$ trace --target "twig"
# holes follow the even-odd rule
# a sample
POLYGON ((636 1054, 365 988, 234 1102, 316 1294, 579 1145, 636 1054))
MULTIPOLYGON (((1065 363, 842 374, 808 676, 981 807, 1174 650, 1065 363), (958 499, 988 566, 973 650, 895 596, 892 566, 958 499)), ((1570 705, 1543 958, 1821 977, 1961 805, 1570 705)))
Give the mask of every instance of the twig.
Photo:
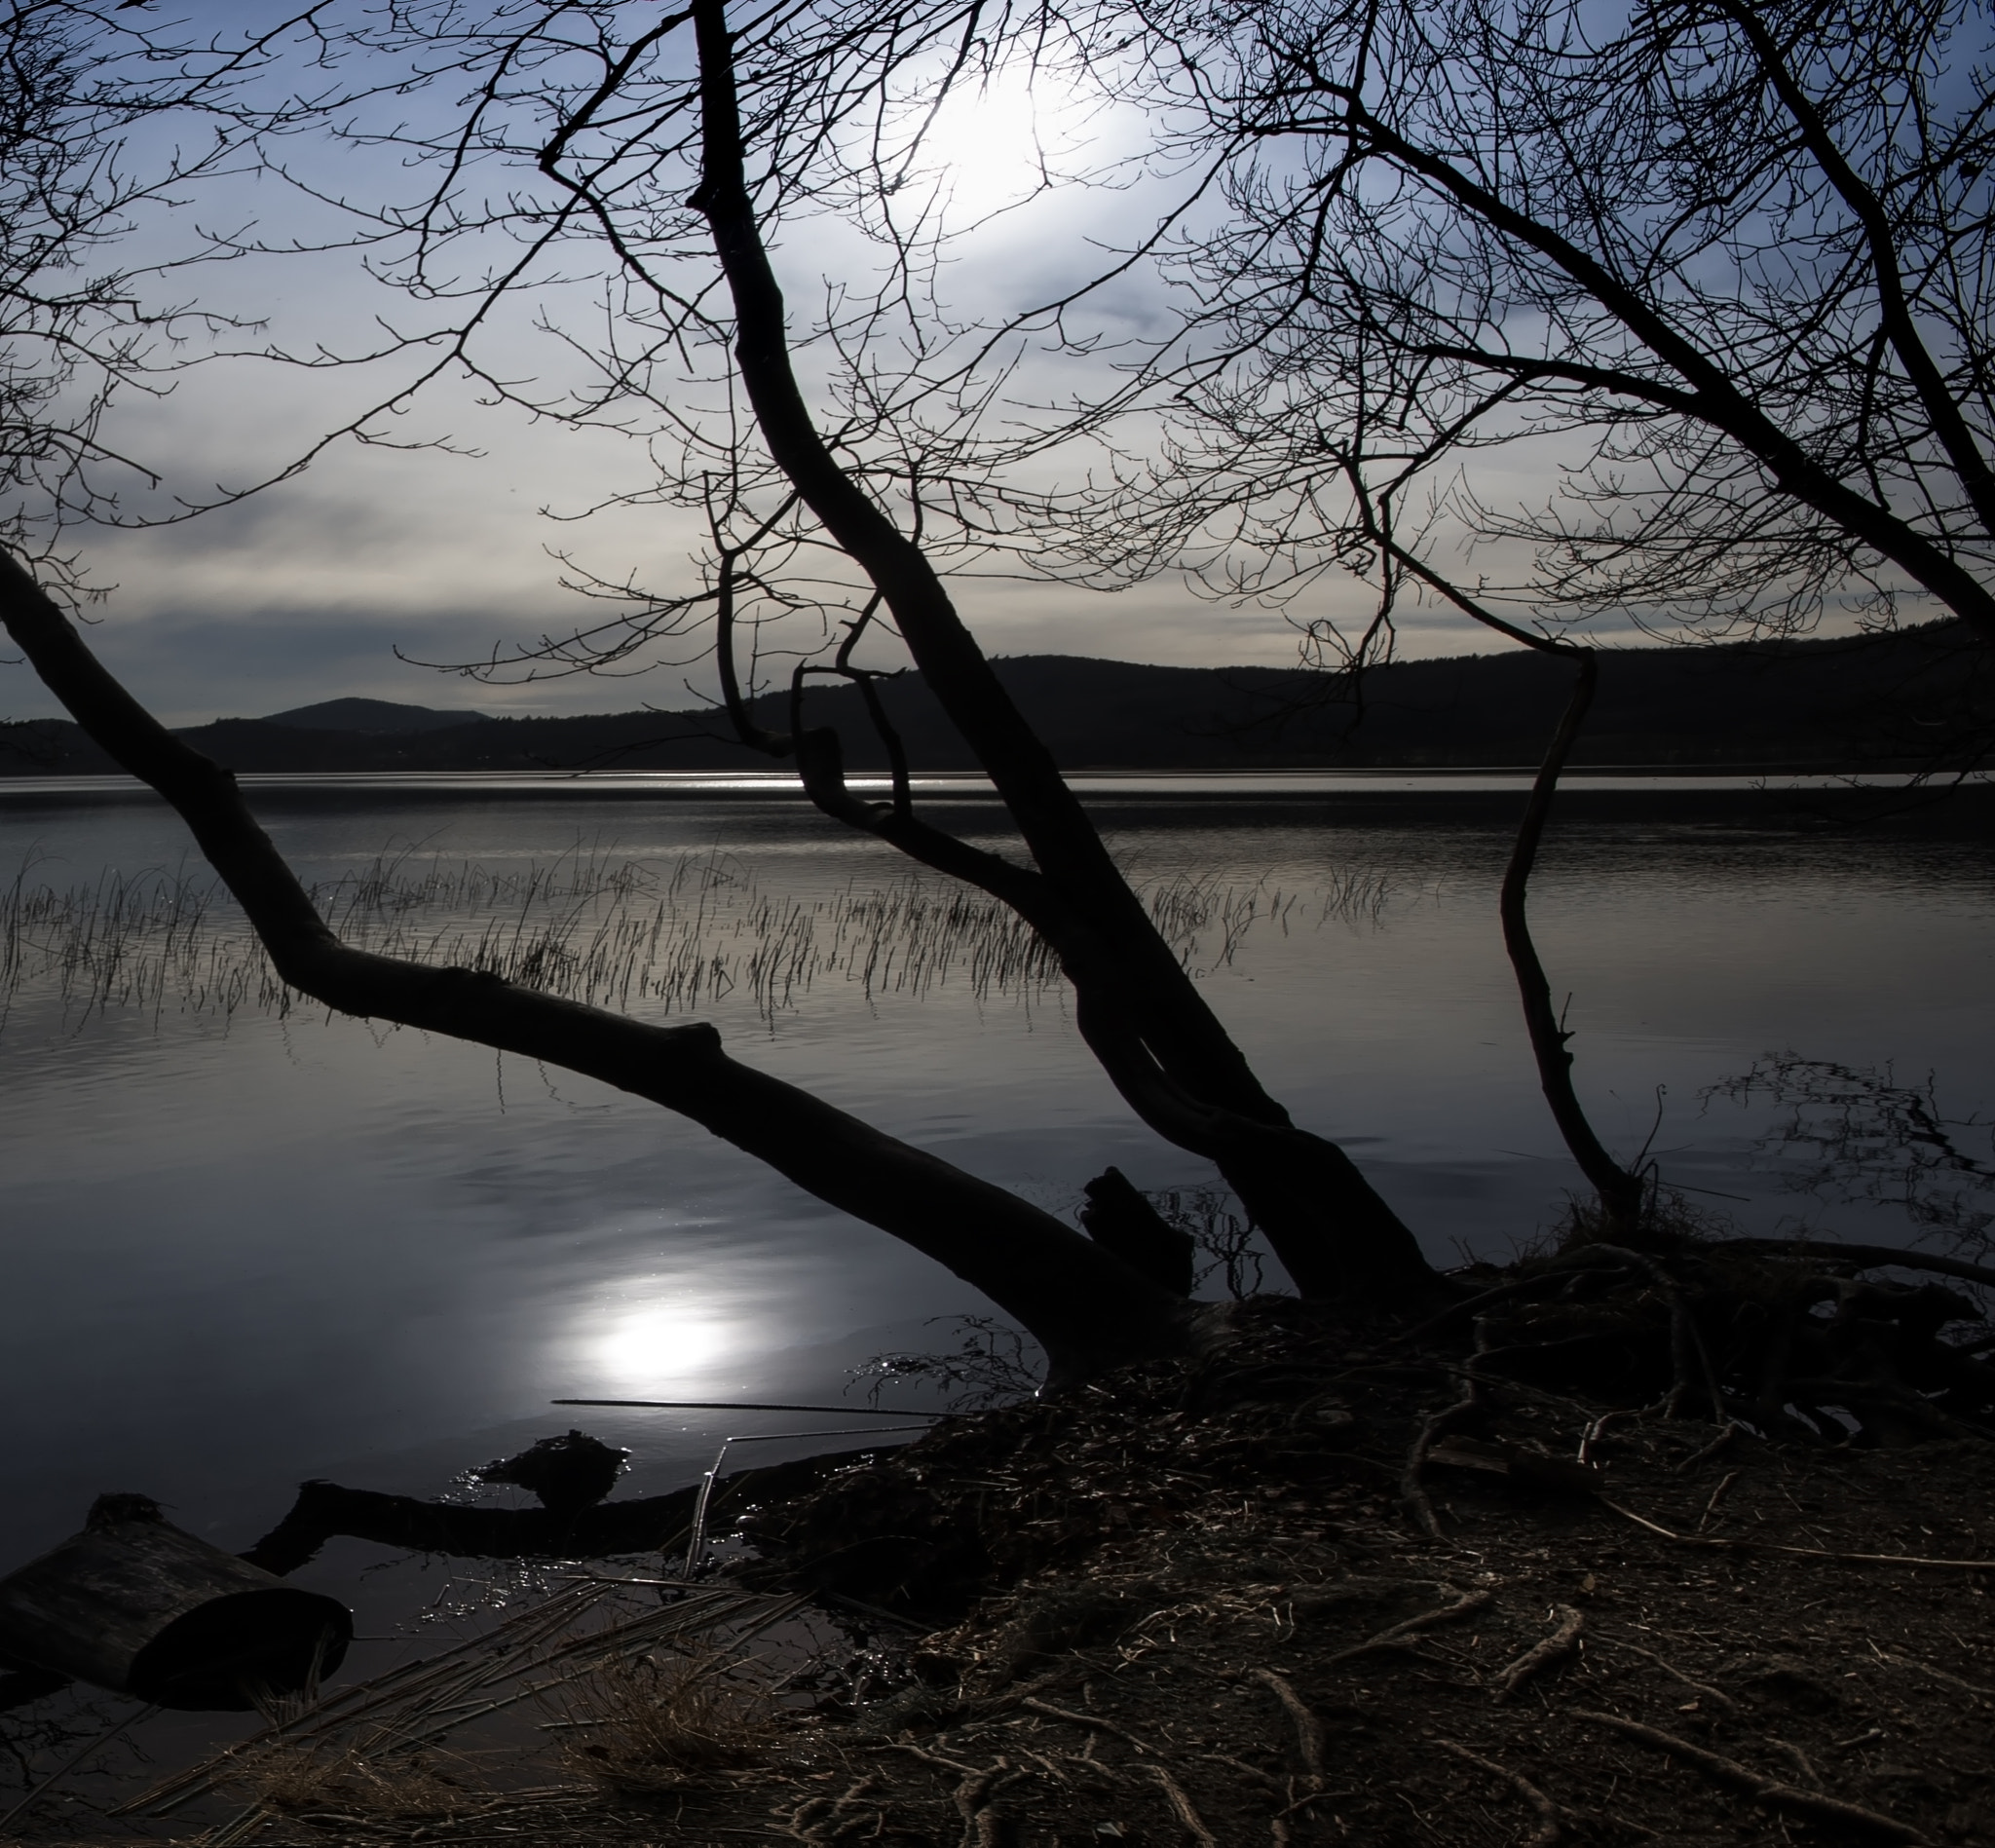
POLYGON ((975 1768, 932 1753, 905 1741, 883 1741, 868 1744, 862 1749, 871 1752, 897 1752, 950 1770, 966 1779, 975 1775, 975 1768))
POLYGON ((1121 1738, 1139 1753, 1153 1753, 1154 1749, 1148 1746, 1131 1731, 1115 1722, 1094 1716, 1066 1710, 1033 1697, 1028 1697, 1017 1703, 1029 1710, 1083 1728, 1106 1733, 1121 1738))
POLYGON ((1575 1710, 1573 1717, 1606 1726, 1698 1769, 1713 1780, 1742 1791, 1760 1806, 1814 1821, 1840 1825, 1908 1843, 1921 1843, 1925 1839, 1910 1826, 1862 1806, 1765 1777, 1745 1765, 1655 1728, 1612 1715, 1575 1710))
POLYGON ((1511 1662, 1497 1677, 1491 1690, 1492 1698, 1499 1701, 1506 1698, 1528 1678, 1552 1662, 1572 1652, 1585 1626, 1585 1618, 1580 1609, 1567 1605, 1558 1605, 1553 1608, 1561 1619, 1556 1630, 1511 1662))
POLYGON ((1678 1534, 1601 1495, 1601 1504, 1652 1532, 1675 1543, 1709 1549, 1744 1552, 1769 1552, 1788 1556, 1819 1559, 1835 1562, 1903 1565, 1974 1571, 1995 1571, 1995 1560, 1970 1560, 1844 1552, 1752 1540, 1678 1534))
POLYGON ((1198 1841, 1202 1848, 1218 1848, 1217 1840, 1205 1825, 1187 1794, 1161 1765, 1150 1764, 1144 1767, 1159 1784, 1184 1827, 1198 1841))
POLYGON ((1766 1742, 1768 1746, 1788 1758, 1793 1763, 1807 1787, 1822 1791, 1826 1788, 1821 1776, 1803 1750, 1791 1742, 1769 1735, 1766 1742))
POLYGON ((1685 1474, 1727 1450, 1744 1428, 1736 1419, 1727 1422, 1717 1436, 1674 1466, 1674 1473, 1685 1474))
POLYGON ((1542 1790, 1521 1775, 1484 1757, 1451 1740, 1436 1740, 1441 1750, 1511 1786, 1539 1816, 1539 1828, 1526 1841, 1524 1848, 1551 1848, 1562 1838, 1563 1830, 1559 1808, 1542 1790))
POLYGON ((1000 1848, 1004 1832, 1003 1820, 993 1801, 997 1793, 1029 1774, 1025 1770, 1013 1768, 1001 1754, 989 1769, 971 1772, 954 1793, 955 1804, 963 1821, 962 1848, 1000 1848))
POLYGON ((1283 1780, 1261 1768, 1225 1754, 1218 1753, 1198 1753, 1190 1755, 1208 1761, 1223 1764, 1262 1784, 1279 1793, 1286 1793, 1283 1780))
POLYGON ((1739 1478, 1741 1471, 1728 1471, 1713 1490, 1700 1517, 1698 1526, 1700 1532, 1713 1517, 1720 1503, 1739 1478))
POLYGON ((1249 1670, 1249 1678, 1272 1689, 1295 1724, 1305 1771, 1312 1784, 1320 1785, 1323 1774, 1324 1732, 1321 1723, 1283 1676, 1264 1668, 1249 1670))
POLYGON ((1616 1424, 1637 1419, 1640 1416, 1639 1412, 1631 1408, 1607 1412, 1587 1424, 1583 1431, 1577 1453, 1577 1461, 1583 1465, 1590 1465, 1594 1461, 1593 1452, 1605 1434, 1616 1424))
POLYGON ((1426 1630, 1470 1614, 1487 1605, 1493 1597, 1489 1591, 1462 1594, 1457 1603, 1418 1615, 1327 1658, 1322 1666, 1327 1667, 1369 1654, 1401 1646, 1410 1638, 1426 1630))
POLYGON ((1630 1651, 1646 1658, 1672 1678, 1726 1712, 1738 1712, 1738 1702, 1721 1690, 1688 1677, 1659 1654, 1641 1645, 1617 1638, 1603 1639, 1610 1646, 1630 1651))
POLYGON ((1911 1658, 1883 1651, 1872 1641, 1870 1645, 1878 1660, 1888 1665, 1915 1672, 1947 1685, 1984 1700, 1995 1700, 1995 1688, 1970 1681, 1943 1670, 1911 1658))
POLYGON ((1479 1318, 1475 1325, 1473 1351, 1463 1371, 1460 1398, 1424 1417, 1406 1460, 1401 1479, 1401 1502, 1426 1536, 1438 1540, 1446 1539, 1424 1486, 1424 1470, 1435 1442, 1480 1410, 1479 1381, 1474 1372, 1474 1362, 1487 1348, 1486 1324, 1479 1318))

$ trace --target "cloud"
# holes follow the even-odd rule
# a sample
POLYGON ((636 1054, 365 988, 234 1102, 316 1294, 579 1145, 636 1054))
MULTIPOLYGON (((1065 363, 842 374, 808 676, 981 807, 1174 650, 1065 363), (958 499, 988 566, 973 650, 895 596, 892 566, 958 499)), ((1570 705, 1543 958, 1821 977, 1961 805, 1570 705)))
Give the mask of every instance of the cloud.
MULTIPOLYGON (((336 444, 301 476, 181 525, 77 533, 73 542, 89 583, 104 592, 94 638, 108 664, 170 723, 197 723, 349 695, 502 710, 552 711, 688 704, 687 667, 664 666, 643 679, 572 679, 508 690, 446 679, 395 658, 463 662, 602 617, 604 609, 561 588, 557 548, 603 577, 667 591, 688 585, 701 534, 687 514, 658 508, 613 509, 578 525, 543 517, 544 506, 570 513, 646 483, 651 468, 643 442, 609 431, 581 431, 479 402, 487 388, 446 377, 389 421, 398 442, 467 445, 478 454, 336 444)), ((282 468, 368 404, 388 400, 438 355, 420 345, 364 368, 310 367, 238 356, 192 367, 165 397, 127 399, 107 434, 120 450, 163 467, 167 488, 127 500, 131 517, 169 513, 173 496, 241 488, 282 468)), ((1290 663, 1297 634, 1279 612, 1211 603, 1169 579, 1109 596, 1050 584, 959 581, 960 602, 990 653, 1063 653, 1187 664, 1290 663)), ((987 317, 1052 295, 1147 224, 1162 194, 1156 186, 1055 193, 998 219, 943 279, 987 317)), ((352 251, 256 258, 192 274, 213 308, 267 325, 270 341, 294 353, 361 351, 431 311, 370 279, 352 251)), ((1092 389, 1134 340, 1166 325, 1158 293, 1131 276, 1090 305, 1108 343, 1094 355, 1036 356, 1013 383, 1018 396, 1049 401, 1092 389)), ((572 354, 531 324, 539 307, 583 326, 602 305, 577 273, 500 315, 483 357, 497 374, 550 384, 577 370, 572 354)), ((822 303, 827 277, 876 280, 881 252, 834 223, 786 227, 776 256, 801 315, 822 303)), ((328 208, 301 206, 269 174, 230 178, 198 203, 202 219, 309 239, 333 223, 328 208)), ((400 170, 300 142, 296 153, 324 190, 360 196, 400 170)), ((56 708, 22 667, 0 668, 0 715, 43 717, 56 708)), ((1363 620, 1366 591, 1342 579, 1315 588, 1300 615, 1363 620)), ((1404 628, 1409 653, 1447 652, 1463 646, 1454 624, 1412 611, 1404 628)), ((979 159, 991 160, 994 116, 971 106, 959 138, 979 159)), ((191 218, 179 209, 143 229, 145 249, 165 253, 191 218)), ((1126 153, 1140 124, 1110 122, 1106 150, 1126 153)), ((262 333, 225 336, 222 345, 256 346, 262 333)))

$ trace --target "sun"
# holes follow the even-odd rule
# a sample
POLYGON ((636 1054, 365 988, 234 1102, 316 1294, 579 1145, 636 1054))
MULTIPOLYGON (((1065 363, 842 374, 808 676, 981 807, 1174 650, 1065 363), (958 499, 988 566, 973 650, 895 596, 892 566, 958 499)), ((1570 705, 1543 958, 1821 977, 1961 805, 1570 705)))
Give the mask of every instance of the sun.
POLYGON ((960 80, 939 107, 910 123, 909 180, 931 193, 952 223, 960 227, 1024 204, 1060 179, 1083 142, 1079 105, 1071 91, 1047 78, 1006 73, 985 80, 960 80))

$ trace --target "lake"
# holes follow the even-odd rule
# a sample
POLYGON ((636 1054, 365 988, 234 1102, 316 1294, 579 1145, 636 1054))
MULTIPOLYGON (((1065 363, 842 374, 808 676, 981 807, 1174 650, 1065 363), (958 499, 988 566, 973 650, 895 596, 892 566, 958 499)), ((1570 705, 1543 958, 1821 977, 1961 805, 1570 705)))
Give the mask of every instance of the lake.
MULTIPOLYGON (((695 1126, 589 1081, 464 1045, 281 1004, 169 811, 115 778, 0 783, 0 881, 18 880, 19 949, 0 1031, 0 1137, 9 1278, 0 1353, 12 1491, 0 1507, 0 1563, 13 1564, 70 1530, 100 1490, 153 1493, 181 1525, 239 1548, 276 1522, 304 1477, 432 1495, 463 1469, 577 1423, 636 1452, 633 1492, 686 1482, 729 1434, 838 1428, 843 1420, 750 1414, 563 1412, 558 1396, 838 1401, 867 1356, 952 1339, 945 1318, 989 1307, 949 1273, 805 1196, 695 1126)), ((649 1017, 712 1019, 735 1053, 1063 1214, 1110 1161, 1147 1188, 1209 1187, 1211 1172, 1137 1125, 1080 1046, 1062 992, 1023 937, 764 779, 260 779, 250 793, 279 844, 366 941, 529 965, 649 1017)), ((1777 1109, 1705 1094, 1772 1051, 1935 1079, 1947 1114, 1965 1119, 1995 1102, 1995 849, 1980 826, 1854 831, 1813 819, 1810 797, 1691 779, 1597 778, 1556 822, 1533 896, 1540 945, 1574 1030, 1582 1093, 1619 1153, 1650 1145, 1667 1183, 1756 1230, 1803 1221, 1851 1236, 1904 1239, 1902 1212, 1786 1191, 1777 1109)), ((1577 1181, 1540 1100, 1493 912, 1520 782, 1506 777, 1086 778, 1088 801, 1266 1081, 1302 1122, 1340 1139, 1439 1259, 1505 1254, 1552 1224, 1577 1181)), ((1006 840, 999 811, 961 778, 924 791, 935 816, 990 846, 1006 840)), ((342 1584, 358 1555, 314 1569, 342 1584)))

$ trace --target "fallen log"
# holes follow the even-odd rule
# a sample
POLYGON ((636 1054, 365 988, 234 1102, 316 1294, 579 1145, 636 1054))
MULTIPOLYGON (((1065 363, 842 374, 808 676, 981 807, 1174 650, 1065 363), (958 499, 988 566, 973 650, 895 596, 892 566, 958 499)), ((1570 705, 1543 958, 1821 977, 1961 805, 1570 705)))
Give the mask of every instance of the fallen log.
POLYGON ((128 1494, 99 1496, 83 1530, 0 1581, 0 1657, 17 1670, 78 1679, 166 1707, 197 1711, 242 1711, 309 1686, 338 1667, 354 1635, 351 1613, 333 1599, 282 1585, 274 1575, 170 1525, 148 1497, 128 1494))

